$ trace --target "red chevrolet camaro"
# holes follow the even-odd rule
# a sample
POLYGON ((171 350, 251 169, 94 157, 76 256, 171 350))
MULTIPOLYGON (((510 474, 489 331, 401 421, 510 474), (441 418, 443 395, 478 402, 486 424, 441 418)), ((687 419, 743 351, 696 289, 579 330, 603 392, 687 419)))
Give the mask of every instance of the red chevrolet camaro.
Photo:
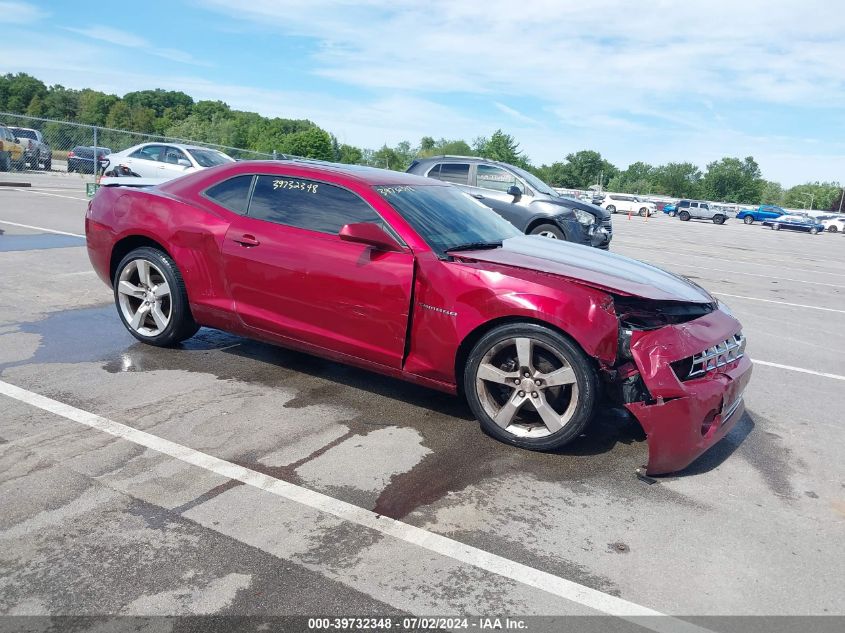
POLYGON ((101 187, 85 216, 88 250, 94 269, 113 290, 119 316, 132 335, 145 343, 168 347, 192 336, 203 325, 295 348, 465 397, 486 432, 506 443, 538 451, 559 448, 583 433, 602 397, 624 404, 648 434, 650 475, 680 471, 725 435, 743 413, 742 395, 752 372, 739 322, 712 296, 691 281, 642 262, 571 243, 524 235, 492 211, 450 184, 392 171, 307 161, 233 163, 188 175, 154 188, 101 187))

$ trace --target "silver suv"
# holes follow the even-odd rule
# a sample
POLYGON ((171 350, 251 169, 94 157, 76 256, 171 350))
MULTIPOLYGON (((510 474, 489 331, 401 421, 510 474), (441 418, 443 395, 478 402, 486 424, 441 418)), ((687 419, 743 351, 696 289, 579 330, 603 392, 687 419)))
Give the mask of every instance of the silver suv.
POLYGON ((456 156, 438 156, 415 159, 407 172, 436 179, 453 184, 496 212, 523 232, 604 249, 608 249, 612 238, 612 223, 610 213, 603 208, 563 196, 529 172, 510 164, 476 157, 456 156))
POLYGON ((722 209, 704 201, 688 200, 680 200, 677 205, 677 215, 681 221, 688 221, 693 218, 698 219, 710 220, 715 224, 722 225, 727 219, 727 213, 722 209))

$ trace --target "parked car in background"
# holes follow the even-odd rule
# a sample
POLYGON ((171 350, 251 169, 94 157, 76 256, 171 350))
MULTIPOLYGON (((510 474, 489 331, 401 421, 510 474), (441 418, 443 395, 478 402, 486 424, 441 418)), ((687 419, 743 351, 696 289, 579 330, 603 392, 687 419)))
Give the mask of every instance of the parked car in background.
POLYGON ((50 147, 44 140, 42 133, 38 130, 30 128, 11 127, 10 129, 18 138, 25 147, 26 162, 30 164, 30 169, 36 170, 40 169, 42 164, 45 170, 50 170, 52 167, 52 152, 50 147))
MULTIPOLYGON (((93 174, 95 171, 94 146, 77 146, 68 152, 67 161, 67 169, 68 173, 88 173, 93 174)), ((107 163, 107 159, 111 152, 110 148, 101 147, 97 147, 97 162, 99 166, 99 171, 103 171, 107 163)))
POLYGON ((95 272, 113 291, 116 314, 130 334, 148 346, 176 346, 204 325, 275 343, 463 397, 485 431, 500 441, 524 449, 549 451, 566 445, 583 435, 605 399, 616 399, 643 426, 649 447, 648 475, 680 471, 723 438, 743 416, 743 395, 753 372, 740 322, 708 292, 690 280, 648 264, 585 246, 526 235, 486 207, 447 182, 379 169, 302 160, 237 162, 194 173, 152 188, 101 187, 88 208, 85 221, 88 253, 95 272))
POLYGON ((841 232, 845 232, 845 215, 838 215, 834 216, 827 216, 818 218, 826 231, 832 233, 841 232))
POLYGON ((132 175, 143 178, 152 178, 164 181, 211 167, 236 161, 233 158, 217 150, 198 146, 168 143, 144 143, 110 155, 106 167, 106 174, 116 176, 132 175))
POLYGON ((475 157, 442 156, 415 160, 407 172, 451 183, 503 217, 524 233, 537 235, 607 249, 612 238, 612 225, 609 213, 597 206, 561 195, 532 174, 513 165, 475 157))
POLYGON ((778 230, 783 229, 787 230, 808 232, 814 235, 824 231, 824 225, 816 219, 808 215, 800 214, 789 214, 783 215, 776 218, 763 221, 762 224, 769 227, 774 230, 778 230))
POLYGON ((716 224, 720 225, 724 224, 727 219, 727 213, 714 205, 712 209, 707 201, 689 200, 680 200, 677 205, 677 212, 678 218, 682 221, 688 221, 691 219, 698 219, 709 220, 716 224))
POLYGON ((745 209, 739 210, 736 214, 736 220, 742 220, 746 225, 751 225, 756 221, 761 222, 779 217, 786 214, 786 211, 781 207, 773 205, 761 205, 756 209, 745 209))
POLYGON ((601 206, 610 213, 632 213, 644 217, 652 216, 656 211, 656 207, 654 203, 645 201, 636 196, 620 194, 607 194, 602 202, 601 206))
POLYGON ((14 168, 19 170, 25 168, 25 147, 8 127, 0 124, 0 171, 10 171, 14 168))
POLYGON ((674 218, 677 214, 677 203, 668 203, 663 206, 662 211, 664 213, 674 218))

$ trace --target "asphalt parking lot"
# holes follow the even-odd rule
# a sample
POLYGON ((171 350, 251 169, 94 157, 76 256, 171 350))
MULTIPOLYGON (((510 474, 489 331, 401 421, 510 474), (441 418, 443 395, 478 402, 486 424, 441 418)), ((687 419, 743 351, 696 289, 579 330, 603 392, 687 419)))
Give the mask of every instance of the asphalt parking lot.
POLYGON ((655 612, 679 615, 845 615, 845 415, 845 238, 842 234, 807 235, 740 224, 615 217, 613 251, 648 261, 690 277, 725 301, 742 322, 755 367, 744 419, 723 441, 684 472, 649 484, 634 476, 648 452, 638 425, 613 410, 604 410, 586 434, 560 454, 537 454, 510 448, 484 435, 464 404, 451 396, 205 328, 180 349, 157 349, 135 342, 116 316, 111 293, 91 271, 84 243, 84 178, 38 173, 29 189, 0 188, 0 385, 0 434, 0 615, 486 615, 513 616, 655 612))

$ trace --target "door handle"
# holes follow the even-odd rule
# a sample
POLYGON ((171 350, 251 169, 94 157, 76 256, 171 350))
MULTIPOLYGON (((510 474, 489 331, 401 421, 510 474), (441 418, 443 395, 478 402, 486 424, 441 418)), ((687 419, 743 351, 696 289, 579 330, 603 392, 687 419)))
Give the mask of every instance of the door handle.
POLYGON ((475 198, 480 200, 485 198, 484 197, 482 194, 481 194, 470 194, 475 198))
POLYGON ((248 247, 259 246, 260 242, 256 237, 250 234, 245 234, 236 238, 232 238, 234 242, 241 244, 241 246, 248 247))

